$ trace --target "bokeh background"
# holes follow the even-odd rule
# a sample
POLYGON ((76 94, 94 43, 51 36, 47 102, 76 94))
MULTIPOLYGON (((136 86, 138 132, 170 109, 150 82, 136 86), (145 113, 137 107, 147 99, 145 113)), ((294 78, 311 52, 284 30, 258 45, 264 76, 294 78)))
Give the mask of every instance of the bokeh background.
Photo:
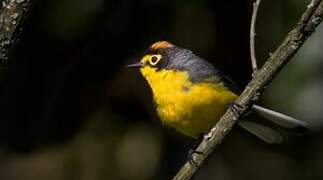
MULTIPOLYGON (((197 54, 213 63, 243 87, 251 79, 251 68, 249 54, 249 27, 252 8, 252 1, 220 0, 97 0, 35 0, 21 37, 21 41, 9 60, 6 71, 0 83, 0 179, 7 180, 116 180, 171 179, 182 164, 186 161, 188 149, 194 147, 195 141, 162 126, 153 108, 150 89, 137 71, 124 68, 127 64, 139 60, 149 45, 157 40, 167 40, 179 46, 191 49, 197 54)), ((196 179, 252 180, 261 179, 289 180, 323 179, 323 133, 322 129, 323 103, 323 29, 321 25, 315 34, 310 38, 287 66, 266 90, 259 103, 276 110, 292 115, 309 123, 311 128, 311 133, 303 137, 294 138, 285 145, 267 145, 241 129, 235 128, 208 163, 198 174, 196 179)), ((263 63, 301 16, 310 0, 273 0, 261 2, 257 24, 256 50, 259 62, 263 63)))

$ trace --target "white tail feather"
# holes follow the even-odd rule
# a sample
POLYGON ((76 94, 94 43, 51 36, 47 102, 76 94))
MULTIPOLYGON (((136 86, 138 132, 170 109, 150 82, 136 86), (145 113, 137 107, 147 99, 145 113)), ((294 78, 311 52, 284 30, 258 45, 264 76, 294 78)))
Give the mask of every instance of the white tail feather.
POLYGON ((272 122, 276 124, 286 128, 307 127, 307 123, 294 118, 284 114, 271 110, 267 109, 257 105, 253 105, 252 108, 254 110, 259 114, 267 119, 272 122))

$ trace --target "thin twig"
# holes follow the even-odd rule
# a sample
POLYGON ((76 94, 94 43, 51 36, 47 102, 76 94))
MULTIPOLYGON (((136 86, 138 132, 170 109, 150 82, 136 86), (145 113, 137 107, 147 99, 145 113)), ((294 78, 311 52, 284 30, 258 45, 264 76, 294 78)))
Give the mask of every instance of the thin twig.
POLYGON ((251 62, 252 66, 253 74, 254 75, 258 69, 257 64, 257 62, 255 50, 255 40, 256 32, 255 30, 256 22, 258 11, 259 6, 261 2, 261 0, 256 0, 253 4, 253 10, 251 22, 250 33, 250 48, 251 62))
POLYGON ((30 0, 3 0, 1 5, 0 3, 1 10, 0 8, 0 71, 2 70, 4 65, 7 63, 9 56, 9 52, 17 42, 18 40, 18 35, 22 28, 20 28, 21 20, 28 11, 30 6, 30 0))
POLYGON ((227 110, 227 111, 213 129, 206 135, 195 151, 200 153, 196 153, 192 155, 192 158, 195 163, 186 162, 181 168, 173 179, 178 180, 189 180, 194 176, 205 163, 207 159, 222 142, 235 124, 242 113, 243 114, 253 102, 253 99, 261 94, 263 90, 299 49, 305 41, 314 31, 317 26, 321 23, 323 16, 323 4, 322 0, 314 0, 308 5, 307 9, 303 14, 300 20, 294 29, 290 31, 272 55, 255 75, 235 102, 241 106, 241 108, 237 109, 235 113, 231 110, 227 110))

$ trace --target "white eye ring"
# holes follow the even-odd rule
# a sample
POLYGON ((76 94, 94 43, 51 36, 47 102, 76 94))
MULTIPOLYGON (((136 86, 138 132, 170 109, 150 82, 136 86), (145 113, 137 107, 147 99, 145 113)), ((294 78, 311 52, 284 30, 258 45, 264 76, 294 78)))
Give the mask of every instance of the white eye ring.
POLYGON ((160 54, 156 54, 158 55, 152 55, 150 59, 149 60, 150 65, 154 66, 158 64, 158 63, 162 57, 160 54))

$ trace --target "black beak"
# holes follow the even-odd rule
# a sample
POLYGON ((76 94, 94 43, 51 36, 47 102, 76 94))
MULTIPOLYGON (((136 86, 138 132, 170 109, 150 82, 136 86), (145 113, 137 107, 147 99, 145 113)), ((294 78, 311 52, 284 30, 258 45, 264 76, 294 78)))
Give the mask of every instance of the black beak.
POLYGON ((140 62, 136 62, 138 63, 131 64, 126 67, 130 68, 139 67, 143 67, 143 64, 140 62))

